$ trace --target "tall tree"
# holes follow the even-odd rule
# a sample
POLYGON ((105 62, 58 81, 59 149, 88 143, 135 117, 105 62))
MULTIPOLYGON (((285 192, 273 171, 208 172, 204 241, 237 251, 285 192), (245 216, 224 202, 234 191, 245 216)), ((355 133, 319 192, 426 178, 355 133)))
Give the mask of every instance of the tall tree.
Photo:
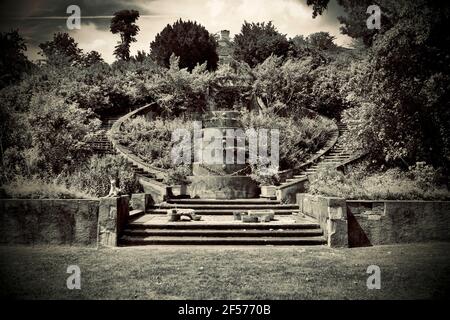
POLYGON ((233 54, 235 59, 246 62, 252 67, 266 60, 269 56, 273 55, 285 57, 287 55, 289 48, 289 43, 285 35, 278 32, 272 22, 266 23, 251 23, 245 22, 242 27, 241 32, 234 37, 234 52, 233 54))
POLYGON ((26 51, 26 47, 24 39, 19 34, 17 30, 9 32, 4 32, 0 33, 0 89, 15 82, 21 78, 22 73, 30 69, 32 64, 27 58, 24 53, 26 51))
POLYGON ((70 63, 75 62, 79 62, 82 57, 82 50, 78 46, 78 45, 72 37, 70 37, 68 33, 59 33, 54 34, 53 39, 49 41, 40 44, 39 47, 42 51, 39 53, 46 58, 48 62, 53 63, 69 62, 70 63))
POLYGON ((198 64, 202 64, 206 61, 208 70, 213 70, 217 68, 218 56, 216 51, 217 47, 217 43, 214 37, 205 28, 196 22, 190 21, 184 21, 180 19, 172 25, 167 25, 161 32, 157 34, 154 41, 150 43, 151 57, 161 65, 166 67, 170 67, 170 58, 173 53, 180 58, 179 64, 180 68, 187 68, 191 70, 198 64))
POLYGON ((140 29, 135 23, 139 17, 139 12, 135 10, 123 10, 115 13, 113 18, 111 20, 110 31, 114 34, 120 33, 121 40, 115 48, 114 53, 117 59, 122 60, 128 61, 130 58, 130 45, 132 42, 136 42, 136 36, 140 29))
POLYGON ((362 100, 359 107, 348 111, 344 118, 348 123, 355 147, 370 151, 371 157, 389 163, 396 162, 411 166, 416 161, 424 161, 449 169, 450 161, 450 108, 448 102, 450 98, 450 57, 448 49, 450 45, 450 35, 441 31, 448 29, 450 17, 450 7, 440 7, 438 3, 426 0, 418 0, 405 3, 394 12, 399 18, 398 23, 383 34, 378 35, 373 43, 364 67, 358 71, 356 77, 362 78, 357 81, 353 96, 362 100))

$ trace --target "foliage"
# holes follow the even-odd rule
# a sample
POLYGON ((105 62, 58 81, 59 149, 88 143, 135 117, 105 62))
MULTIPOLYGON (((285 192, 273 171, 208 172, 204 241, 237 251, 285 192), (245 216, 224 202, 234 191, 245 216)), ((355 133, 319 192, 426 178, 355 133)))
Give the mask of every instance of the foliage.
POLYGON ((310 193, 352 199, 385 200, 450 200, 450 193, 447 187, 441 184, 442 178, 440 174, 440 170, 436 170, 429 166, 416 165, 406 172, 396 168, 372 173, 368 173, 365 167, 356 168, 349 174, 345 175, 331 166, 320 169, 316 176, 312 176, 308 189, 310 193))
POLYGON ((28 115, 28 120, 31 126, 32 147, 37 158, 36 161, 37 167, 56 173, 60 172, 85 158, 89 153, 88 141, 100 126, 100 121, 93 117, 93 113, 89 110, 80 109, 76 104, 69 104, 61 98, 50 94, 46 95, 45 94, 33 96, 30 102, 30 111, 28 115))
POLYGON ((301 113, 301 109, 306 108, 314 110, 329 117, 339 118, 341 111, 350 105, 350 101, 345 99, 346 91, 342 90, 348 82, 349 66, 348 62, 349 58, 345 56, 318 67, 313 58, 293 59, 287 59, 284 63, 280 57, 271 56, 265 61, 253 69, 253 73, 256 79, 253 84, 253 90, 258 96, 262 98, 265 105, 268 109, 266 112, 273 113, 285 116, 294 116, 301 113))
MULTIPOLYGON (((338 19, 341 24, 341 33, 349 36, 355 39, 361 39, 365 45, 370 46, 377 35, 382 34, 394 26, 401 19, 397 13, 399 7, 404 7, 407 3, 412 1, 406 0, 393 1, 387 0, 379 0, 375 3, 370 0, 338 0, 337 3, 344 9, 345 13, 343 16, 339 16, 338 19), (369 29, 366 25, 366 21, 369 17, 366 12, 368 7, 373 4, 380 6, 381 16, 381 29, 369 29)), ((307 0, 307 4, 313 6, 313 15, 314 19, 317 15, 321 15, 328 6, 329 0, 307 0)), ((427 1, 427 4, 432 4, 433 1, 427 1)))
MULTIPOLYGON (((295 120, 270 114, 257 114, 243 110, 241 120, 246 130, 252 128, 279 129, 280 133, 280 163, 281 169, 285 169, 295 167, 307 160, 312 153, 320 149, 328 140, 330 136, 332 125, 331 121, 321 117, 311 118, 305 117, 295 120)), ((142 117, 137 117, 130 120, 123 125, 120 133, 116 137, 121 144, 129 148, 132 152, 151 165, 165 169, 174 168, 170 153, 174 145, 172 141, 172 132, 176 129, 185 129, 192 133, 193 127, 191 122, 182 118, 168 119, 162 119, 160 118, 149 121, 142 117)))
POLYGON ((188 165, 181 165, 167 169, 167 175, 164 181, 167 185, 182 185, 190 183, 187 179, 188 176, 192 175, 192 170, 190 166, 188 165))
POLYGON ((93 66, 97 64, 105 63, 103 59, 100 54, 96 51, 91 51, 85 55, 84 56, 82 59, 82 62, 85 67, 89 67, 93 66))
POLYGON ((450 133, 448 123, 450 123, 450 110, 448 106, 450 87, 450 58, 448 51, 450 35, 442 35, 441 30, 445 27, 450 16, 450 9, 444 8, 438 11, 432 6, 425 6, 429 2, 424 1, 410 2, 396 11, 401 18, 395 26, 376 38, 367 59, 363 59, 353 70, 350 80, 352 87, 348 92, 347 98, 355 107, 345 112, 343 118, 350 128, 348 142, 356 149, 368 151, 372 159, 386 164, 406 167, 417 161, 425 161, 436 166, 449 167, 450 157, 450 133))
POLYGON ((190 72, 186 69, 180 69, 179 64, 180 58, 176 57, 172 55, 170 61, 170 68, 166 72, 156 75, 149 81, 145 85, 147 91, 152 93, 156 101, 163 110, 163 114, 178 114, 185 111, 198 112, 202 111, 206 107, 205 95, 207 86, 211 79, 211 75, 206 70, 206 64, 197 66, 190 72))
POLYGON ((242 115, 242 119, 245 129, 255 128, 256 129, 260 128, 267 129, 278 129, 280 134, 279 139, 279 146, 280 168, 282 170, 297 167, 309 158, 310 155, 321 148, 329 138, 331 133, 332 121, 321 117, 312 118, 304 117, 300 119, 295 119, 277 116, 272 114, 258 114, 243 111, 242 115))
POLYGON ((206 64, 208 70, 214 70, 217 68, 218 56, 216 51, 217 43, 215 39, 203 26, 191 21, 184 21, 180 19, 172 25, 167 25, 161 32, 156 35, 155 40, 150 43, 151 57, 161 66, 170 67, 170 58, 173 54, 181 59, 179 63, 181 68, 187 68, 190 72, 197 64, 206 64))
POLYGON ((0 192, 2 192, 4 197, 8 198, 29 199, 92 199, 91 195, 84 192, 53 181, 49 181, 45 179, 33 177, 34 178, 17 176, 14 180, 1 186, 0 192))
POLYGON ((306 1, 308 6, 313 6, 313 18, 317 17, 317 15, 321 15, 327 8, 327 6, 330 0, 308 0, 306 1))
POLYGON ((118 180, 120 189, 123 194, 130 194, 142 191, 140 185, 135 177, 134 172, 125 159, 119 156, 113 155, 108 155, 102 156, 94 155, 85 162, 79 165, 76 170, 62 174, 57 178, 57 182, 68 186, 73 189, 81 191, 95 197, 102 197, 108 194, 110 186, 110 177, 116 178, 118 180))
POLYGON ((17 150, 31 146, 29 145, 30 137, 28 123, 25 114, 19 110, 15 110, 15 102, 11 100, 15 95, 15 91, 9 89, 13 87, 7 87, 0 91, 0 101, 1 105, 0 112, 0 153, 2 166, 6 165, 5 161, 8 157, 11 161, 16 156, 11 154, 17 154, 17 150), (15 152, 8 152, 8 148, 15 148, 15 152))
POLYGON ((78 46, 78 45, 72 37, 70 37, 68 33, 63 33, 59 32, 54 34, 53 39, 40 44, 39 47, 41 50, 40 54, 47 59, 48 63, 60 64, 75 63, 80 61, 82 56, 82 50, 78 46))
POLYGON ((285 35, 279 33, 271 22, 267 23, 251 23, 245 22, 242 27, 241 32, 234 37, 234 51, 233 55, 236 60, 243 61, 254 67, 265 60, 272 55, 284 57, 287 55, 289 47, 289 43, 285 35))
POLYGON ((215 72, 211 76, 211 78, 208 84, 208 93, 207 102, 209 110, 214 110, 235 109, 240 110, 246 108, 249 104, 252 98, 252 89, 251 85, 254 80, 254 76, 249 66, 245 63, 233 60, 229 62, 231 63, 221 64, 215 72))
POLYGON ((175 142, 172 142, 172 132, 177 129, 185 129, 189 131, 193 129, 192 125, 189 121, 185 121, 181 118, 169 119, 162 119, 160 118, 149 121, 142 117, 137 117, 124 123, 119 134, 116 137, 122 145, 126 146, 135 154, 149 164, 156 167, 167 169, 173 167, 172 159, 170 154, 175 142))
POLYGON ((279 185, 280 183, 280 178, 277 172, 271 172, 270 167, 268 168, 267 166, 263 168, 258 164, 252 164, 251 167, 252 174, 250 175, 252 179, 259 183, 262 186, 279 185))
POLYGON ((307 43, 313 48, 320 50, 327 50, 332 49, 336 47, 336 44, 334 43, 335 37, 330 35, 328 32, 317 32, 310 35, 309 35, 307 39, 307 43))
POLYGON ((24 53, 27 48, 24 39, 19 34, 17 30, 9 32, 0 32, 0 89, 1 89, 20 80, 24 72, 28 72, 32 67, 32 63, 27 58, 24 53))
POLYGON ((124 60, 126 61, 130 59, 130 45, 132 42, 136 42, 136 36, 139 31, 139 27, 135 24, 137 19, 139 18, 139 12, 135 10, 120 10, 122 11, 115 12, 113 17, 111 20, 110 31, 114 34, 120 33, 121 40, 115 48, 114 53, 117 59, 124 60))

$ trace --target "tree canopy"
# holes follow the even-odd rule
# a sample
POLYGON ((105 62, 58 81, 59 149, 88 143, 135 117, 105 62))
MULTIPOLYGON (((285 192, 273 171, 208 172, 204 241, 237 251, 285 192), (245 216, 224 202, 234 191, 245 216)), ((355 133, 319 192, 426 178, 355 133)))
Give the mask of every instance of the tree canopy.
POLYGON ((285 57, 287 55, 289 48, 289 43, 285 35, 278 32, 272 22, 264 23, 252 23, 244 22, 240 33, 235 36, 234 41, 234 59, 248 63, 252 68, 266 60, 269 56, 273 55, 285 57))
POLYGON ((27 48, 24 40, 19 34, 17 30, 9 32, 4 32, 0 33, 0 89, 19 80, 23 72, 27 71, 31 68, 32 64, 27 58, 24 53, 27 48))
POLYGON ((135 10, 122 10, 115 13, 113 18, 111 19, 110 30, 113 34, 120 34, 121 40, 115 48, 114 53, 117 59, 129 61, 130 57, 130 44, 136 41, 136 36, 140 29, 135 23, 139 17, 139 12, 135 10))
POLYGON ((78 46, 78 45, 75 41, 68 33, 63 33, 59 32, 53 35, 53 39, 40 44, 39 47, 41 50, 40 54, 45 58, 51 63, 56 63, 61 62, 61 59, 70 62, 77 62, 81 61, 82 51, 78 46))
POLYGON ((206 62, 208 71, 217 69, 218 57, 216 50, 217 48, 217 43, 214 37, 201 25, 196 22, 190 21, 184 21, 180 19, 172 25, 167 25, 161 32, 157 34, 154 41, 150 43, 151 57, 159 64, 167 68, 170 66, 170 58, 173 53, 180 58, 179 62, 180 68, 186 68, 191 71, 197 64, 202 64, 206 62))

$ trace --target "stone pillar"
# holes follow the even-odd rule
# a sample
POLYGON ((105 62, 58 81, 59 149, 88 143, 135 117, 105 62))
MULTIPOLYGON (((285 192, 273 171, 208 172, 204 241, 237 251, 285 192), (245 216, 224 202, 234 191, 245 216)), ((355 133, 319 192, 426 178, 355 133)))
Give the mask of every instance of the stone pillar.
POLYGON ((321 227, 327 240, 328 247, 348 247, 348 233, 347 210, 346 200, 341 198, 320 196, 307 194, 297 194, 297 202, 300 212, 308 216, 315 218, 321 227))
POLYGON ((129 215, 129 196, 119 196, 121 197, 107 198, 101 198, 99 207, 98 230, 98 246, 117 246, 120 235, 127 223, 129 215))
POLYGON ((346 208, 346 200, 341 198, 337 198, 327 197, 328 206, 327 207, 328 212, 327 227, 327 242, 330 247, 348 247, 348 228, 346 208))

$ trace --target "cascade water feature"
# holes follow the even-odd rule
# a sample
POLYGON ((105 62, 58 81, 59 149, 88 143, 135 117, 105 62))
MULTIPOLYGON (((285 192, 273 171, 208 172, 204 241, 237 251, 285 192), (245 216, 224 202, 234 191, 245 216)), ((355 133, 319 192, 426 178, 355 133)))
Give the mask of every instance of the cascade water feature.
POLYGON ((190 196, 199 198, 212 199, 254 198, 259 196, 259 189, 257 183, 245 174, 249 166, 245 163, 246 153, 245 145, 246 147, 245 135, 239 133, 244 133, 244 129, 239 119, 239 112, 227 110, 214 110, 206 113, 203 117, 201 137, 197 137, 202 140, 201 146, 196 152, 203 154, 197 158, 202 161, 193 163, 193 176, 189 177, 191 183, 188 188, 190 196))

